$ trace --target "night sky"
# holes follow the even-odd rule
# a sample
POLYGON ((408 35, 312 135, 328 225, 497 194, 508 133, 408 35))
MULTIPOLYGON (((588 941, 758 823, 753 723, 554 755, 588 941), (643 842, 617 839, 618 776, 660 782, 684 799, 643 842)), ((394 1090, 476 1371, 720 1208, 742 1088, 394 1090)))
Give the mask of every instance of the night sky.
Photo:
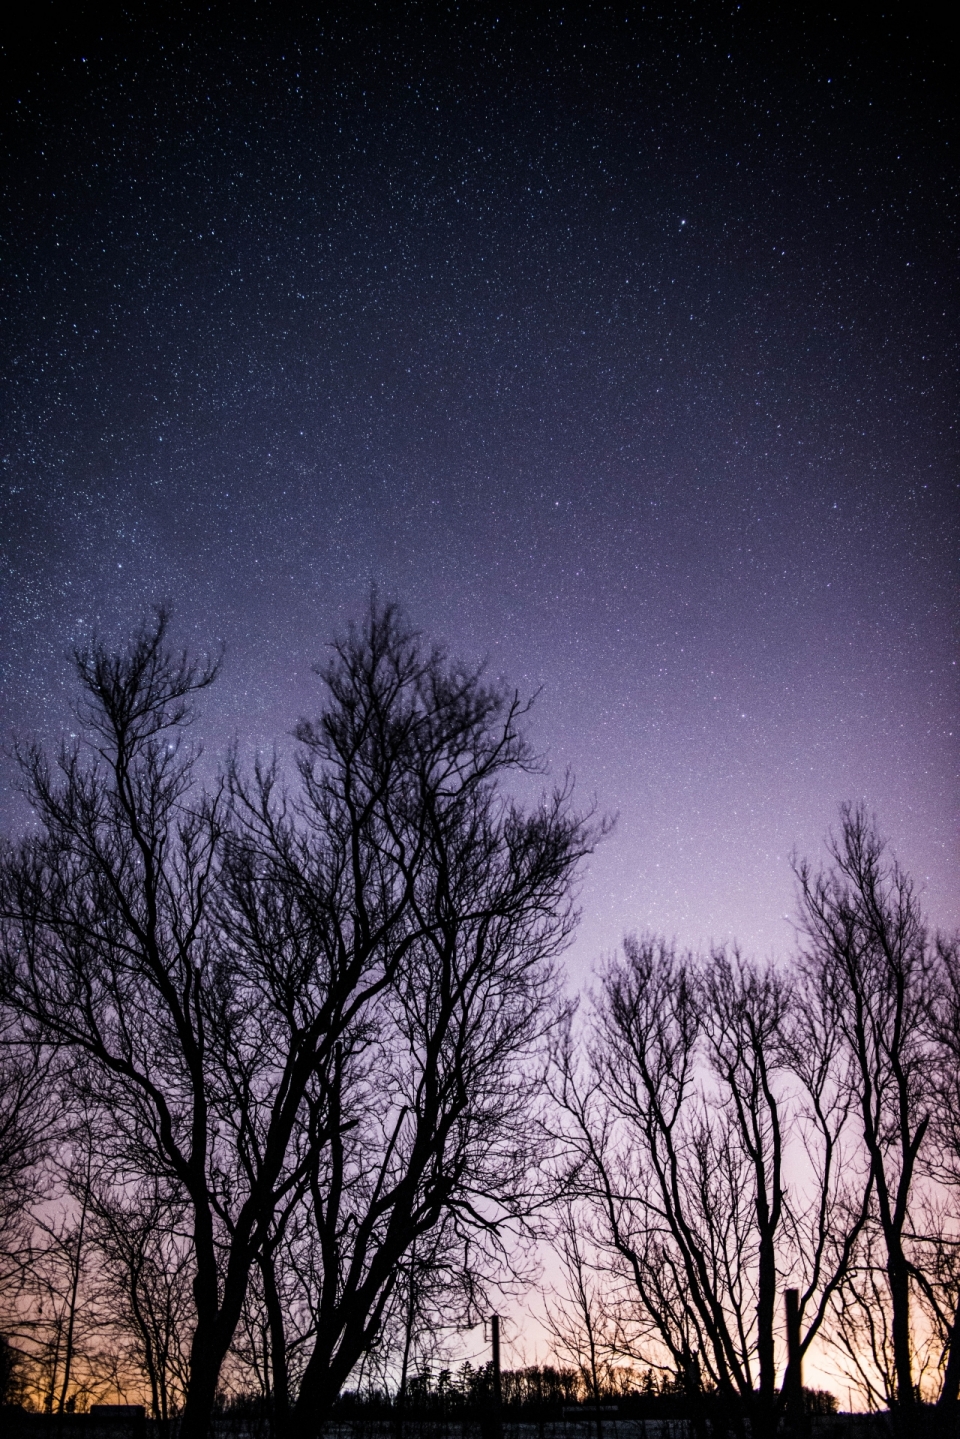
MULTIPOLYGON (((912 30, 908 12, 878 6, 869 25, 806 5, 539 6, 535 21, 488 5, 318 7, 320 20, 277 6, 125 8, 96 21, 36 3, 24 42, 8 37, 3 85, 5 344, 1 508, 3 728, 55 740, 69 725, 70 649, 94 632, 121 636, 160 598, 173 602, 178 639, 228 648, 224 677, 205 703, 207 753, 271 744, 320 700, 312 668, 332 634, 363 609, 371 582, 403 602, 423 630, 538 697, 530 731, 558 774, 571 767, 582 799, 621 816, 585 878, 574 977, 630 929, 652 927, 695 945, 736 936, 758 955, 791 950, 791 849, 815 853, 842 799, 865 799, 922 886, 932 919, 957 924, 957 518, 956 57, 946 31, 912 30)), ((0 760, 3 830, 23 822, 9 755, 0 760)))

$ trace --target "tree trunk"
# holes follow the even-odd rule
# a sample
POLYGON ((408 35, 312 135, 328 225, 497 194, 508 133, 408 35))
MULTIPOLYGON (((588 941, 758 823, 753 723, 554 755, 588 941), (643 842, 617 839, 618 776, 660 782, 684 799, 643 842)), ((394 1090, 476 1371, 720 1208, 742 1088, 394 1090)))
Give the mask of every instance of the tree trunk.
POLYGON ((891 1298, 892 1318, 891 1326, 896 1387, 896 1405, 898 1418, 897 1429, 905 1438, 912 1433, 912 1420, 915 1408, 915 1395, 912 1375, 909 1303, 909 1276, 903 1255, 895 1250, 890 1255, 888 1265, 888 1280, 891 1298))
POLYGON ((809 1429, 805 1412, 802 1376, 801 1321, 798 1289, 788 1289, 785 1296, 785 1307, 788 1359, 783 1385, 786 1414, 787 1428, 793 1439, 805 1439, 809 1429))
POLYGON ((219 1376, 226 1348, 217 1343, 213 1326, 198 1325, 191 1345, 190 1374, 185 1403, 177 1439, 208 1439, 216 1399, 219 1376))
POLYGON ((752 1404, 751 1429, 755 1439, 775 1439, 777 1423, 775 1412, 775 1346, 774 1333, 776 1294, 776 1261, 772 1235, 763 1215, 759 1259, 757 1318, 757 1357, 759 1372, 759 1391, 752 1404))
POLYGON ((297 1402, 288 1415, 287 1434, 290 1439, 317 1439, 345 1380, 333 1374, 330 1367, 313 1367, 309 1363, 302 1379, 297 1402))
POLYGON ((65 1348, 64 1373, 58 1408, 60 1414, 64 1413, 67 1400, 74 1352, 76 1315, 79 1286, 83 1256, 82 1252, 90 1193, 90 1164, 88 1158, 88 1167, 78 1230, 72 1277, 65 1348))
POLYGON ((960 1298, 957 1304, 948 1342, 948 1359, 937 1407, 942 1410, 952 1410, 960 1398, 960 1298))
POLYGON ((284 1434, 289 1401, 289 1380, 287 1363, 285 1331, 282 1306, 277 1288, 272 1254, 263 1254, 260 1261, 270 1336, 270 1363, 273 1397, 273 1417, 272 1432, 276 1435, 284 1434))
POLYGON ((178 1439, 207 1439, 215 1405, 220 1374, 237 1326, 246 1286, 245 1276, 241 1284, 235 1277, 234 1285, 228 1284, 221 1306, 212 1316, 208 1308, 206 1317, 198 1321, 191 1344, 189 1381, 184 1409, 178 1432, 178 1439))

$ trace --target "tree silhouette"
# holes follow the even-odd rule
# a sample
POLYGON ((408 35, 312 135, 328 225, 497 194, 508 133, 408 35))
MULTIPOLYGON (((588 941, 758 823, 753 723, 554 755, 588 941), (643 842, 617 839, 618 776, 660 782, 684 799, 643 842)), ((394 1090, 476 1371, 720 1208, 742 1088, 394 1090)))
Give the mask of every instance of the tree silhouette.
MULTIPOLYGON (((312 1342, 292 1419, 299 1433, 312 1433, 356 1362, 376 1341, 403 1260, 415 1239, 444 1222, 464 1245, 497 1251, 501 1220, 520 1213, 531 1178, 527 1107, 537 1090, 530 1060, 549 1022, 554 957, 575 924, 569 885, 594 831, 571 811, 569 790, 556 791, 527 813, 504 793, 503 782, 537 768, 519 727, 526 709, 514 695, 423 645, 395 609, 372 598, 366 620, 336 645, 321 673, 328 700, 318 720, 300 725, 299 791, 284 793, 276 767, 258 767, 247 781, 235 761, 211 790, 202 788, 188 734, 195 699, 216 679, 218 662, 197 663, 170 650, 163 611, 116 654, 99 643, 76 657, 84 737, 51 763, 35 746, 20 753, 26 787, 38 821, 37 830, 8 851, 0 871, 3 991, 26 1040, 66 1056, 73 1091, 104 1118, 100 1173, 161 1179, 172 1203, 189 1209, 195 1314, 181 1435, 193 1439, 206 1435, 223 1363, 240 1320, 255 1265, 269 1305, 271 1276, 294 1232, 312 1255, 304 1293, 312 1342)), ((286 1363, 282 1323, 274 1325, 274 1365, 286 1363)))

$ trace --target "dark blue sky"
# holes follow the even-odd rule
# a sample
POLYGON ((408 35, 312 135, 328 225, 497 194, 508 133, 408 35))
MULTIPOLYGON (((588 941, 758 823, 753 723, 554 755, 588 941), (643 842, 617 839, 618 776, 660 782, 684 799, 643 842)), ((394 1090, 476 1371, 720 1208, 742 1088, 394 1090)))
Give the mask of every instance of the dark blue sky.
MULTIPOLYGON (((270 743, 317 703, 311 665, 377 581, 431 634, 539 695, 533 737, 620 821, 588 874, 577 966, 615 945, 625 928, 654 926, 693 944, 737 934, 749 949, 787 951, 791 848, 814 851, 843 799, 865 799, 922 885, 935 921, 957 923, 957 774, 956 119, 950 39, 888 6, 866 30, 836 12, 748 5, 541 7, 534 22, 482 5, 325 7, 322 22, 281 6, 126 8, 95 22, 37 4, 25 48, 7 48, 4 109, 5 371, 1 499, 5 728, 56 737, 69 722, 69 649, 96 629, 115 636, 168 596, 184 640, 227 644, 227 667, 203 719, 208 749, 270 743)), ((0 770, 5 828, 20 822, 7 759, 0 770)))

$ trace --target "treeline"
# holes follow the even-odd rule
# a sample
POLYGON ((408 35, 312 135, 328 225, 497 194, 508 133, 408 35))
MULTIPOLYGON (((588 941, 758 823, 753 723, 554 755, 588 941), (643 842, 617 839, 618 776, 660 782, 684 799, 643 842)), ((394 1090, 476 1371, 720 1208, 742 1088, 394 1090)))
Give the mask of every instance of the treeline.
POLYGON ((582 1026, 569 1026, 556 1050, 551 1089, 563 1139, 575 1156, 557 1239, 567 1275, 567 1294, 552 1314, 553 1333, 599 1376, 612 1355, 657 1352, 689 1393, 711 1393, 730 1416, 745 1415, 753 1433, 773 1434, 801 1385, 802 1365, 815 1342, 870 1408, 892 1408, 904 1433, 913 1430, 926 1403, 953 1425, 960 1382, 960 954, 956 940, 929 934, 911 880, 890 857, 863 809, 844 808, 825 868, 795 863, 800 909, 800 950, 792 967, 758 964, 724 948, 698 959, 654 938, 630 939, 602 971, 582 1026), (794 1353, 784 1354, 785 1299, 793 1314, 794 1353))
POLYGON ((0 998, 3 1028, 0 1118, 0 1376, 8 1399, 57 1414, 105 1399, 145 1399, 153 1416, 198 1439, 225 1405, 258 1405, 276 1436, 316 1436, 344 1393, 426 1403, 452 1337, 531 1284, 537 1243, 550 1238, 563 1275, 544 1300, 559 1368, 521 1373, 570 1377, 579 1401, 651 1391, 709 1400, 714 1421, 734 1432, 770 1435, 798 1408, 802 1362, 816 1342, 873 1406, 891 1406, 906 1430, 925 1401, 952 1415, 960 1387, 960 961, 956 940, 929 933, 914 889, 862 809, 844 809, 824 868, 796 862, 802 940, 793 966, 759 965, 728 949, 698 959, 649 936, 628 940, 579 1014, 563 996, 555 961, 573 933, 575 877, 605 826, 574 808, 569 784, 521 803, 543 768, 524 737, 521 698, 424 644, 395 608, 376 602, 318 670, 325 697, 318 717, 300 722, 292 775, 274 757, 213 768, 190 738, 195 704, 220 667, 172 650, 163 612, 120 651, 98 644, 77 655, 77 731, 53 758, 28 745, 18 755, 33 822, 0 862, 0 998), (783 1302, 795 1290, 794 1356, 785 1364, 783 1302))
MULTIPOLYGON (((411 1376, 402 1399, 403 1413, 411 1418, 473 1416, 487 1419, 495 1407, 503 1419, 556 1421, 580 1409, 588 1418, 596 1412, 597 1400, 601 1410, 625 1418, 687 1419, 691 1413, 691 1397, 682 1384, 661 1373, 621 1364, 604 1377, 596 1395, 584 1370, 538 1364, 501 1372, 498 1404, 495 1400, 496 1386, 492 1364, 478 1367, 466 1361, 455 1369, 428 1369, 411 1376)), ((333 1414, 344 1419, 360 1416, 395 1417, 401 1405, 399 1393, 369 1389, 362 1393, 347 1390, 337 1401, 333 1414)), ((807 1415, 827 1415, 837 1412, 837 1401, 831 1393, 819 1390, 804 1390, 804 1408, 807 1415)))
MULTIPOLYGON (((472 1414, 487 1415, 494 1404, 497 1386, 492 1363, 478 1366, 467 1361, 455 1368, 428 1367, 410 1375, 402 1397, 402 1409, 411 1416, 472 1414)), ((498 1407, 505 1416, 531 1413, 553 1418, 562 1416, 564 1408, 591 1403, 593 1396, 583 1373, 578 1368, 536 1365, 505 1371, 500 1374, 498 1407)), ((602 1390, 602 1403, 613 1404, 634 1399, 672 1400, 675 1396, 673 1386, 653 1372, 620 1367, 613 1385, 602 1390)), ((370 1388, 361 1393, 350 1389, 340 1396, 334 1411, 339 1415, 374 1414, 385 1416, 396 1413, 401 1396, 395 1391, 370 1388)))

